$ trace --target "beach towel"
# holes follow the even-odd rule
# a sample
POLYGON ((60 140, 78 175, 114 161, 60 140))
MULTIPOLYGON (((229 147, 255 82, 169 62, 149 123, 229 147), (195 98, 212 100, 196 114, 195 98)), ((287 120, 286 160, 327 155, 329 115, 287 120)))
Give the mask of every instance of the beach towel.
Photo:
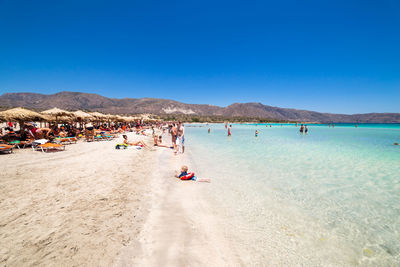
POLYGON ((37 139, 39 140, 35 140, 32 144, 38 145, 39 143, 41 145, 46 143, 50 140, 44 139, 37 139))

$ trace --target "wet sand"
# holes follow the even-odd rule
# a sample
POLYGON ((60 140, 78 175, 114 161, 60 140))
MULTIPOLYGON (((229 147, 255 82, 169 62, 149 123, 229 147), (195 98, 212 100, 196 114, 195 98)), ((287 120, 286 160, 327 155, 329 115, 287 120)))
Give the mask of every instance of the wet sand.
POLYGON ((174 170, 179 170, 182 164, 191 166, 190 160, 183 155, 170 156, 171 151, 164 151, 158 159, 157 166, 165 166, 156 173, 151 186, 151 208, 143 229, 137 241, 124 249, 118 259, 117 265, 122 266, 174 266, 240 266, 240 258, 232 251, 231 243, 223 234, 223 224, 214 213, 208 201, 202 197, 203 193, 212 184, 189 181, 182 181, 174 177, 174 170))

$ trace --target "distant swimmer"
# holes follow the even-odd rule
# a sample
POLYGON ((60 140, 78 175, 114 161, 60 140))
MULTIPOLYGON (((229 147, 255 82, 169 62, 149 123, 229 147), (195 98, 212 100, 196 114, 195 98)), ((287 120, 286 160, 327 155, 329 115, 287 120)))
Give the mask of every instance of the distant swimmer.
POLYGON ((300 131, 300 133, 303 133, 304 132, 304 128, 303 124, 301 124, 300 131))
POLYGON ((210 134, 211 130, 212 129, 208 128, 208 134, 210 134))
POLYGON ((256 130, 255 133, 255 137, 258 137, 258 130, 256 130))
POLYGON ((359 126, 356 124, 355 127, 356 128, 359 126))
POLYGON ((228 129, 228 136, 231 136, 231 131, 232 125, 230 125, 228 129))
POLYGON ((307 134, 308 130, 308 128, 306 124, 304 130, 305 134, 307 134))
POLYGON ((397 146, 400 144, 396 142, 393 144, 397 146))
POLYGON ((272 127, 270 123, 269 125, 271 127, 272 127))

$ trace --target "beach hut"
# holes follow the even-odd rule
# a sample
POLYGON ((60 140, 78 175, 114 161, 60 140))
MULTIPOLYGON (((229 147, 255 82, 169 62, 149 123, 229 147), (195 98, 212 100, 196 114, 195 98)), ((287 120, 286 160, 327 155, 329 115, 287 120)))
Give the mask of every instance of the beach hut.
POLYGON ((0 119, 3 121, 12 121, 17 122, 20 124, 20 128, 23 126, 24 122, 29 121, 42 121, 47 119, 42 115, 36 112, 27 109, 21 108, 14 108, 1 112, 0 113, 0 119))

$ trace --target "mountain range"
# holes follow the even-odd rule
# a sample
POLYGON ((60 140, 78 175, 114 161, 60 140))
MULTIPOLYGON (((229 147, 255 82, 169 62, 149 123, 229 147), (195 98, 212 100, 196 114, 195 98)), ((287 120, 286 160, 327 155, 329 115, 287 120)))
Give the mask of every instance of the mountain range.
POLYGON ((96 94, 83 93, 77 92, 62 92, 48 95, 35 93, 6 93, 0 96, 0 107, 4 108, 19 107, 24 107, 39 110, 44 110, 56 107, 69 110, 84 110, 115 114, 132 114, 147 113, 159 115, 172 114, 178 114, 203 116, 240 117, 281 120, 289 121, 320 122, 325 123, 329 122, 360 123, 400 123, 400 113, 378 113, 356 114, 351 115, 343 114, 323 113, 312 111, 275 107, 266 105, 259 103, 235 103, 225 107, 203 104, 189 104, 171 100, 151 98, 125 98, 121 99, 109 98, 96 94))

